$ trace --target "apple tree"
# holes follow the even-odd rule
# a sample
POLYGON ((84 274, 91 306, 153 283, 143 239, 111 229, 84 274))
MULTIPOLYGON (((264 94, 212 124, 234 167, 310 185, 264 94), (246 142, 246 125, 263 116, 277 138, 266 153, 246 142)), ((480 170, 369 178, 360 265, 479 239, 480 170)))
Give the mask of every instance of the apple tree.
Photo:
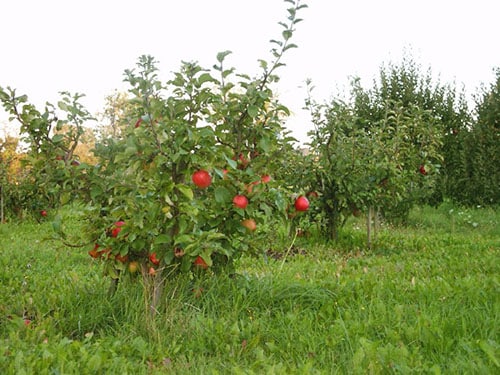
MULTIPOLYGON (((365 90, 356 78, 351 83, 351 98, 347 101, 335 99, 329 103, 320 105, 309 99, 307 103, 310 109, 315 128, 311 133, 311 152, 316 190, 320 192, 320 208, 323 213, 323 227, 328 238, 334 239, 350 214, 358 215, 362 211, 370 213, 367 223, 371 223, 373 213, 380 210, 388 218, 404 218, 412 205, 425 197, 435 183, 441 157, 439 151, 441 143, 439 123, 433 113, 417 101, 405 101, 404 95, 385 95, 387 79, 382 75, 382 89, 365 90)), ((412 89, 413 82, 404 75, 399 76, 394 73, 390 76, 400 83, 399 87, 412 89)))
POLYGON ((463 140, 461 158, 464 162, 463 174, 456 176, 453 192, 453 197, 461 203, 472 205, 487 205, 496 206, 500 201, 500 146, 500 68, 496 68, 494 81, 488 86, 483 86, 476 99, 475 118, 470 129, 461 130, 461 134, 457 134, 459 140, 463 140))
POLYGON ((282 64, 283 53, 296 46, 289 42, 298 23, 297 12, 306 6, 297 1, 287 0, 291 4, 281 39, 272 41, 272 62, 260 61, 261 74, 253 78, 226 66, 228 51, 217 54, 213 69, 202 68, 197 62, 184 62, 166 83, 158 78, 157 62, 150 56, 141 56, 135 69, 125 70, 125 81, 130 84, 128 109, 124 115, 129 124, 118 139, 109 138, 96 145, 97 164, 84 166, 89 182, 89 199, 86 210, 88 224, 88 239, 93 242, 89 250, 90 257, 104 260, 106 273, 115 281, 125 271, 140 272, 146 286, 151 290, 153 311, 157 305, 166 279, 183 272, 232 272, 234 261, 243 254, 260 253, 259 239, 265 238, 267 223, 277 216, 286 217, 287 193, 272 176, 273 166, 277 164, 280 150, 288 141, 283 124, 289 110, 274 97, 272 86, 278 79, 276 71, 282 64))
POLYGON ((92 118, 80 103, 82 95, 63 92, 57 107, 47 102, 43 111, 39 111, 35 106, 29 103, 26 95, 17 95, 16 90, 10 88, 4 89, 0 87, 0 99, 6 111, 11 115, 10 120, 19 122, 24 155, 21 161, 24 176, 16 181, 17 199, 13 204, 20 210, 30 212, 35 215, 68 202, 80 191, 79 187, 82 183, 82 169, 78 168, 80 163, 75 152, 85 131, 84 124, 92 118))

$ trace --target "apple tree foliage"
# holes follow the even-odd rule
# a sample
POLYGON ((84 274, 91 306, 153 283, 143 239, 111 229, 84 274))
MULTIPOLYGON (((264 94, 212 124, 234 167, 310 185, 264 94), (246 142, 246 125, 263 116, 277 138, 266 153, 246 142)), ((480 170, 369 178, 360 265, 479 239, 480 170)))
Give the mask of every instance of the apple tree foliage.
POLYGON ((280 23, 283 28, 281 39, 272 41, 271 62, 259 60, 260 74, 254 77, 236 72, 234 68, 226 66, 230 51, 218 52, 215 65, 207 70, 194 62, 184 62, 166 83, 159 79, 158 64, 152 56, 141 56, 135 69, 125 70, 125 80, 129 85, 129 101, 122 117, 128 120, 128 126, 121 129, 120 137, 108 137, 96 145, 95 155, 100 159, 96 165, 84 165, 89 184, 89 199, 86 210, 92 256, 105 260, 106 273, 115 279, 134 262, 153 285, 157 299, 165 278, 178 273, 208 268, 207 272, 231 269, 234 261, 244 253, 262 252, 259 239, 265 239, 267 223, 279 217, 285 218, 289 197, 286 189, 281 188, 273 173, 282 149, 289 147, 290 139, 284 129, 284 120, 290 111, 274 97, 272 86, 279 78, 275 71, 282 65, 283 53, 296 46, 290 41, 299 19, 296 13, 306 6, 297 1, 286 0, 289 5, 287 22, 280 23), (201 169, 211 174, 211 185, 201 187, 193 183, 192 174, 201 169), (235 195, 244 195, 250 203, 242 209, 232 204, 235 195), (113 231, 119 221, 120 231, 113 231))
POLYGON ((488 86, 484 87, 476 99, 475 118, 470 129, 460 129, 460 133, 451 135, 457 137, 461 147, 457 154, 463 162, 462 173, 453 180, 454 185, 450 187, 450 194, 454 200, 460 203, 470 205, 498 205, 500 201, 500 82, 500 68, 496 68, 495 73, 495 81, 488 86))
POLYGON ((11 116, 10 121, 17 120, 20 124, 20 139, 23 149, 20 159, 22 173, 18 173, 15 179, 10 179, 10 193, 10 210, 17 212, 20 217, 27 212, 36 215, 42 210, 47 210, 57 207, 70 201, 81 193, 84 180, 77 156, 75 152, 82 136, 85 131, 84 124, 92 118, 88 112, 80 103, 82 95, 63 92, 57 107, 47 102, 43 111, 39 111, 35 106, 29 103, 26 95, 18 95, 14 89, 0 87, 0 99, 5 109, 11 116))
POLYGON ((0 139, 0 223, 5 222, 7 217, 7 210, 12 214, 19 215, 20 213, 17 208, 16 201, 19 201, 19 189, 16 188, 18 183, 19 175, 19 155, 17 151, 19 140, 12 136, 6 135, 4 139, 0 139))
POLYGON ((318 207, 322 213, 322 227, 328 237, 334 239, 350 214, 357 214, 361 211, 367 212, 371 208, 381 211, 386 218, 393 220, 404 220, 413 204, 425 201, 434 190, 442 161, 441 151, 443 122, 436 113, 432 104, 440 101, 441 87, 432 85, 427 77, 422 77, 412 64, 405 62, 400 67, 392 66, 387 70, 381 69, 380 82, 369 90, 362 87, 358 78, 351 81, 351 97, 347 100, 335 99, 325 104, 319 104, 310 99, 307 101, 315 128, 311 133, 311 152, 309 159, 311 174, 308 184, 321 194, 318 207))

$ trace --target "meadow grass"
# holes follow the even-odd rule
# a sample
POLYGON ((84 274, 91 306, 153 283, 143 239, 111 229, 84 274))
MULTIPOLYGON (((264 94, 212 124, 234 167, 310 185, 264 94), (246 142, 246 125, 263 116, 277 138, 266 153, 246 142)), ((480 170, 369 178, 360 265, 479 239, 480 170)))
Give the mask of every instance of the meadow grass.
MULTIPOLYGON (((0 231, 0 374, 94 374, 98 373, 135 374, 330 374, 441 373, 494 374, 500 371, 500 307, 499 262, 500 236, 497 211, 490 209, 461 209, 445 205, 437 209, 420 207, 413 211, 407 227, 383 226, 372 249, 366 250, 363 221, 350 221, 336 244, 323 244, 315 236, 296 239, 295 251, 281 257, 243 258, 237 263, 237 273, 234 277, 220 276, 179 277, 168 281, 159 314, 151 318, 142 284, 125 278, 112 298, 107 295, 108 280, 102 277, 102 266, 80 249, 69 248, 51 239, 51 223, 2 224, 0 231), (203 289, 200 298, 192 291, 203 289)), ((79 229, 76 221, 69 225, 76 233, 79 229)))

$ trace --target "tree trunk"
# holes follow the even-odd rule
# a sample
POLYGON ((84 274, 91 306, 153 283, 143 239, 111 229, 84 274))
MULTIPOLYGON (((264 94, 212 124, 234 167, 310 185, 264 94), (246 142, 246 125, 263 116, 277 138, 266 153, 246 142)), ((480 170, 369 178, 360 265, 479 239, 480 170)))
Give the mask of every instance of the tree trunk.
POLYGON ((372 219, 373 207, 371 206, 369 206, 367 214, 367 245, 368 249, 371 249, 372 245, 372 219))
POLYGON ((368 249, 371 249, 374 241, 376 241, 378 230, 379 230, 380 222, 379 218, 380 212, 379 208, 375 209, 372 205, 368 208, 367 219, 367 245, 368 249))
POLYGON ((1 224, 5 222, 4 211, 4 198, 3 185, 0 185, 0 224, 1 224))

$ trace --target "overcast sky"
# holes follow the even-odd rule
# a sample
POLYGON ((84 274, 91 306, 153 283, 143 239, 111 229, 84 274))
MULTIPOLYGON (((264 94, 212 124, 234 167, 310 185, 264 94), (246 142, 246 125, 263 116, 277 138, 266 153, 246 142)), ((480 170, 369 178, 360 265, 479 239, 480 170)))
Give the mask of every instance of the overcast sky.
MULTIPOLYGON (((133 68, 140 54, 151 54, 160 62, 159 67, 165 79, 180 66, 180 61, 198 61, 202 66, 212 67, 217 52, 228 50, 234 52, 227 60, 238 72, 254 75, 258 72, 258 59, 270 59, 268 39, 278 38, 281 29, 277 22, 285 20, 287 3, 282 0, 83 0, 11 0, 0 2, 0 87, 10 86, 27 95, 34 104, 41 105, 47 101, 56 102, 60 90, 87 94, 83 102, 92 113, 102 110, 104 97, 115 90, 126 91, 122 71, 133 68)), ((286 124, 296 137, 303 140, 311 128, 308 116, 302 109, 306 93, 303 82, 310 77, 315 85, 314 97, 319 101, 326 100, 347 85, 349 76, 358 75, 369 86, 383 63, 399 61, 405 49, 410 50, 415 60, 425 68, 429 67, 444 82, 455 82, 473 94, 481 83, 490 84, 494 77, 492 69, 500 66, 500 31, 499 27, 500 0, 310 0, 299 16, 305 20, 298 24, 293 40, 300 48, 288 52, 285 57, 286 66, 279 71, 282 79, 275 91, 294 114, 286 124)), ((0 125, 5 128, 7 115, 0 110, 0 125)))

